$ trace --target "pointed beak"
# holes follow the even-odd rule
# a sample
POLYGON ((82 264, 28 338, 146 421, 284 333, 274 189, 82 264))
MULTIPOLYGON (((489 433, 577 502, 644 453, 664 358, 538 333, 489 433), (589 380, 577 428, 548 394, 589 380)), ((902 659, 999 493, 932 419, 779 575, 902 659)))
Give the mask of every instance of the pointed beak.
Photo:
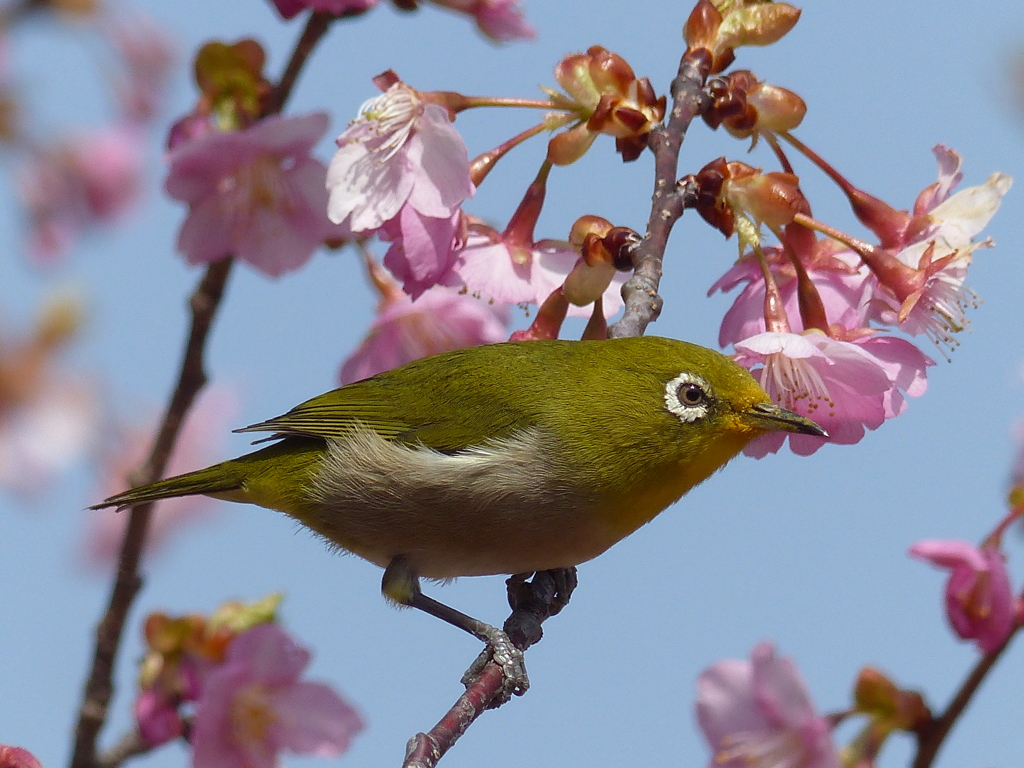
POLYGON ((748 422, 759 428, 772 432, 787 432, 827 438, 828 434, 824 429, 811 420, 794 412, 784 409, 773 403, 759 403, 742 412, 748 422))

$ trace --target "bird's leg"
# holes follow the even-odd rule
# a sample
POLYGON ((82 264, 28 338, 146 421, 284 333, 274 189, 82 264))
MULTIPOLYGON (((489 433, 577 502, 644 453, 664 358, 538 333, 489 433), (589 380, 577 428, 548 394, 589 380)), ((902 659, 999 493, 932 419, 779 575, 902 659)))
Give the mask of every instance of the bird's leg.
POLYGON ((463 677, 462 682, 468 686, 487 662, 493 660, 502 670, 505 683, 494 706, 504 703, 512 694, 523 695, 529 687, 529 683, 522 651, 515 647, 505 632, 422 594, 419 578, 405 556, 396 556, 385 569, 382 581, 382 591, 385 597, 399 604, 417 609, 442 620, 475 636, 488 646, 463 677))

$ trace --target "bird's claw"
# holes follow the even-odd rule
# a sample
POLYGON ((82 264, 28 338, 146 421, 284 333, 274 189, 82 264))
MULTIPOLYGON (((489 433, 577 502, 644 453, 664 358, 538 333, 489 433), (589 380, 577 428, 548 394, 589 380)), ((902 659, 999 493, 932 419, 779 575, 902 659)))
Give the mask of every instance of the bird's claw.
POLYGON ((509 701, 512 695, 521 696, 529 689, 530 684, 525 664, 523 652, 515 646, 504 632, 493 628, 493 633, 487 637, 487 645, 463 676, 461 682, 468 688, 476 682, 485 666, 492 662, 502 670, 502 686, 488 705, 488 708, 496 708, 509 701))

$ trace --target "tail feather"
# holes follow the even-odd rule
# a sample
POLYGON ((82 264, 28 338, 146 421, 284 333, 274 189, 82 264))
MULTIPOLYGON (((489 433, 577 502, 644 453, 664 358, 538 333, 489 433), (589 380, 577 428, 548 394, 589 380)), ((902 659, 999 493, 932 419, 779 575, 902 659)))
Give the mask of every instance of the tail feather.
POLYGON ((121 509, 165 499, 185 496, 219 494, 241 489, 244 481, 244 469, 235 462, 225 462, 205 469, 169 478, 135 488, 115 495, 88 508, 95 510, 111 507, 121 509))

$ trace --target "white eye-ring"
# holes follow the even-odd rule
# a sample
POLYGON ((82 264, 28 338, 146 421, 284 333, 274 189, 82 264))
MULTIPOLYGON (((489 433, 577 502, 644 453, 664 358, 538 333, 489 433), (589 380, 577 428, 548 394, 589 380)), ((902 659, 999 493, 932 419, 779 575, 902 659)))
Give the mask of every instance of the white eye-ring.
POLYGON ((682 421, 688 423, 693 423, 705 417, 710 409, 710 388, 706 380, 699 375, 687 372, 683 372, 668 382, 665 389, 665 402, 667 409, 682 421))

